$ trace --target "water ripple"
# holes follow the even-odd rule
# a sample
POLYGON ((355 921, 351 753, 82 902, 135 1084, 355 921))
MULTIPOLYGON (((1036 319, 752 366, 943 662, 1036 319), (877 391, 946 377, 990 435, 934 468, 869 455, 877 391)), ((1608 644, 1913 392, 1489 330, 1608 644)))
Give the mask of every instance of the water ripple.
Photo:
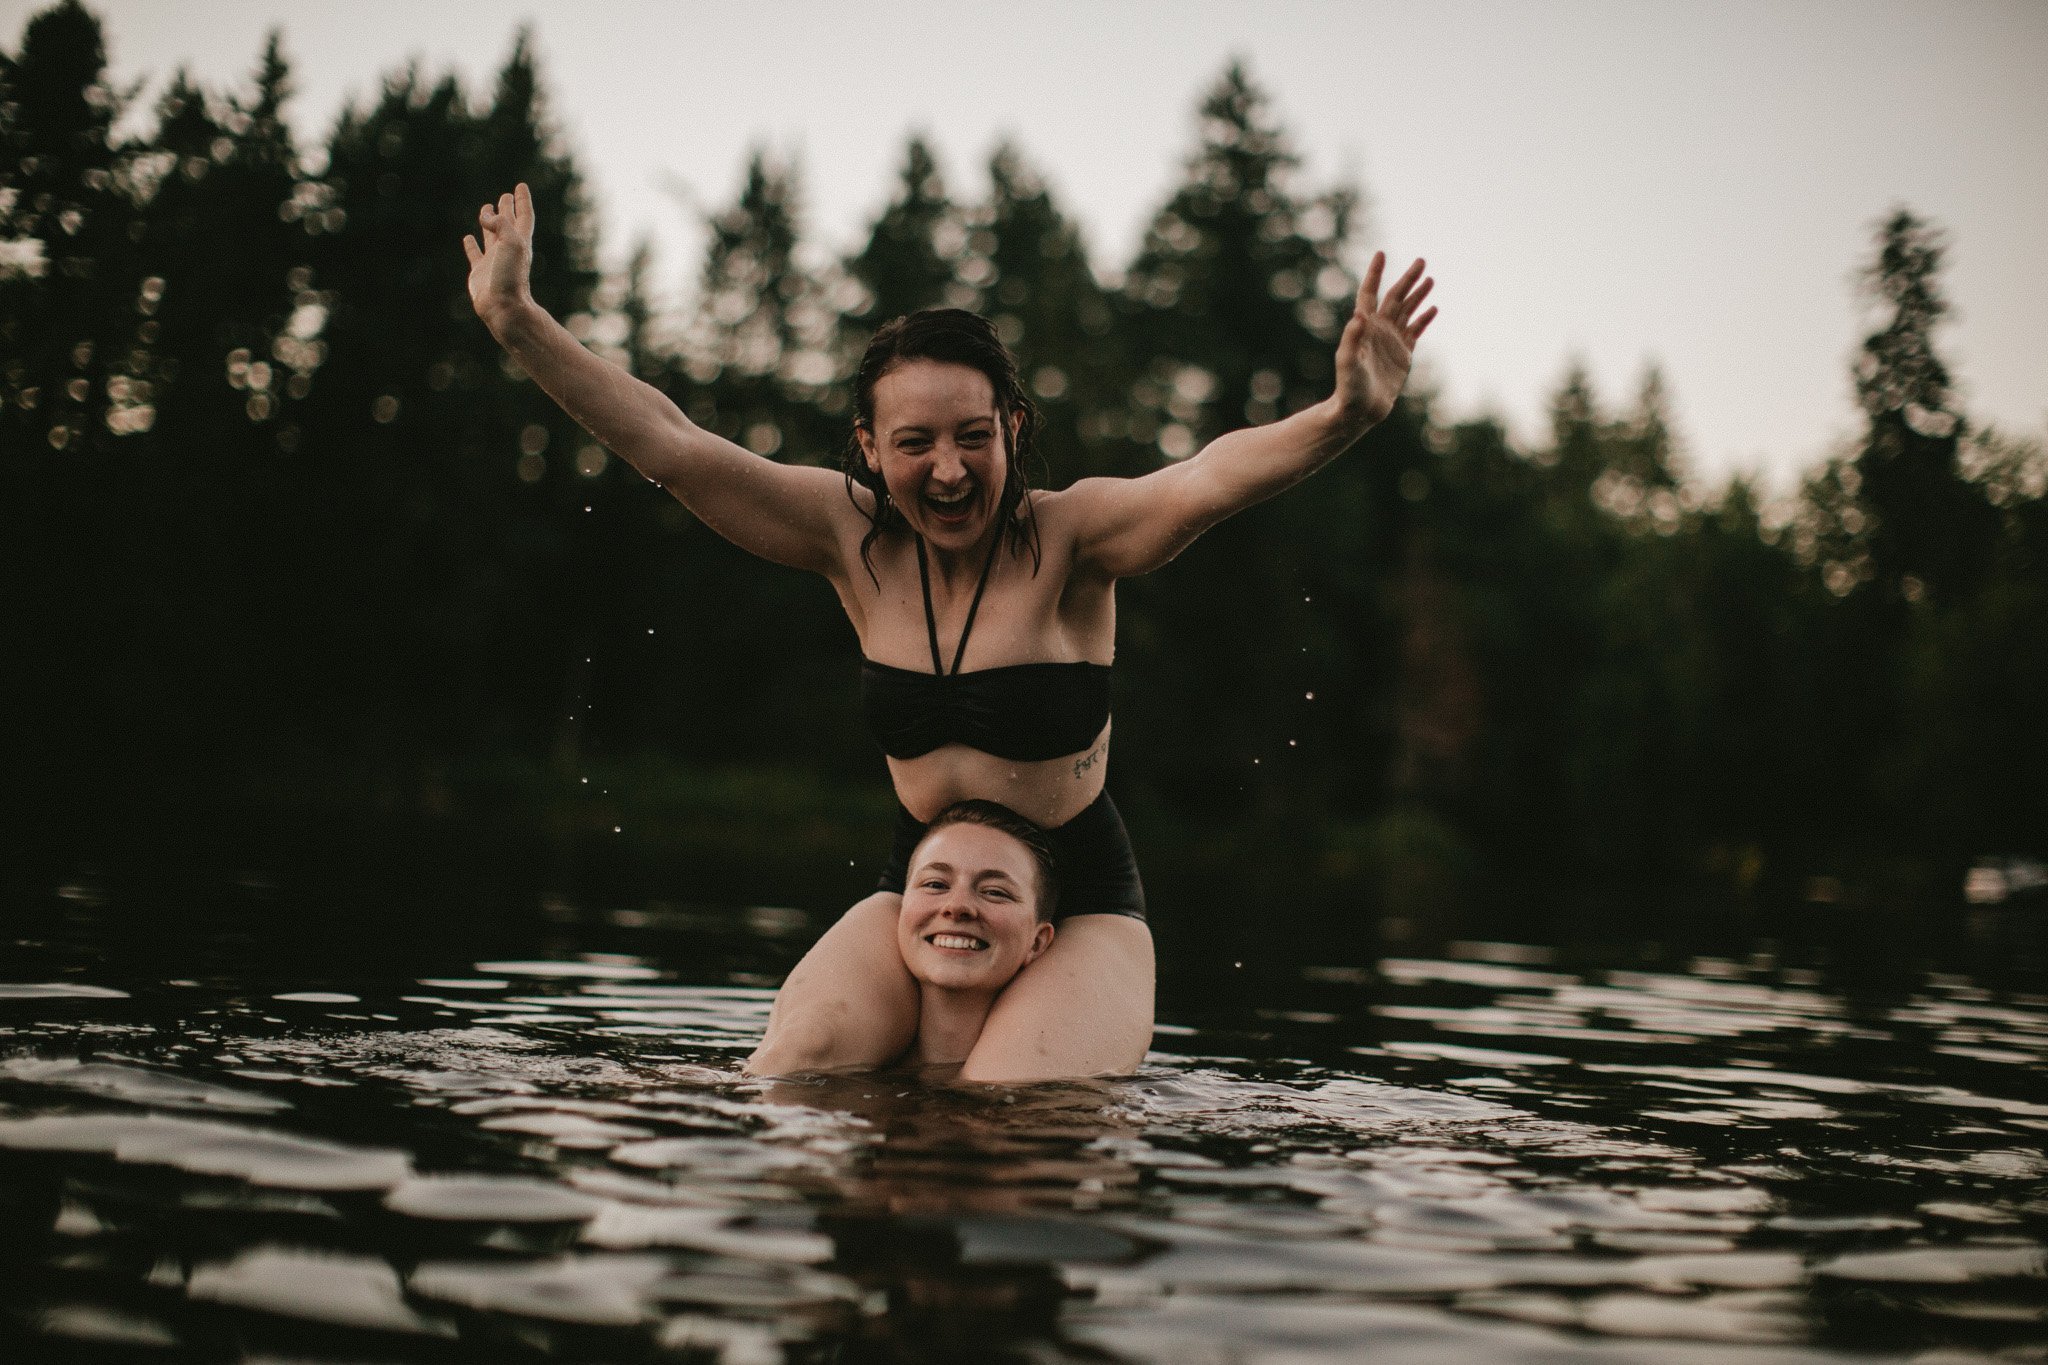
POLYGON ((2026 1347, 2048 1321, 2047 1111, 2021 1062, 2048 1054, 2048 1001, 1933 977, 1872 1000, 1760 957, 1695 958, 1682 973, 1579 965, 1533 945, 1469 943, 1452 956, 1306 968, 1282 993, 1169 1017, 1143 1072, 1127 1081, 948 1091, 906 1074, 756 1081, 732 1066, 761 1030, 772 994, 738 969, 710 985, 677 981, 654 954, 584 951, 429 964, 383 980, 196 979, 115 989, 0 987, 0 997, 63 1003, 4 1023, 12 1053, 0 1061, 0 1228, 35 1268, 13 1319, 35 1341, 202 1353, 229 1332, 256 1358, 633 1358, 694 1353, 736 1362, 818 1358, 853 1348, 888 1357, 1186 1360, 1447 1360, 1870 1361, 1873 1343, 1947 1361, 2026 1347))

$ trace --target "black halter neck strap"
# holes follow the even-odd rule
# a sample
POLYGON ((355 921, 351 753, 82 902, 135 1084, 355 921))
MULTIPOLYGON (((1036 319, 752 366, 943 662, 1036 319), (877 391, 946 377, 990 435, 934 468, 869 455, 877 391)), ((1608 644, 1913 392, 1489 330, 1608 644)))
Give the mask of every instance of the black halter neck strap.
POLYGON ((922 537, 914 535, 930 647, 935 675, 957 675, 971 631, 1003 537, 1002 527, 994 529, 991 548, 982 571, 965 620, 950 671, 943 668, 931 592, 927 555, 922 537))

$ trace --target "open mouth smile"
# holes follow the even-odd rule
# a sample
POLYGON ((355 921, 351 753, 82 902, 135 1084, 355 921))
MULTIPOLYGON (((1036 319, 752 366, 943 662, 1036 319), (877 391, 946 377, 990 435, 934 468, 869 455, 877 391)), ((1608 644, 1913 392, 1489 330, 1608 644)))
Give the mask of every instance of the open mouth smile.
POLYGON ((923 498, 924 505, 939 519, 949 521, 964 520, 971 509, 974 499, 975 489, 970 485, 954 495, 944 496, 928 491, 923 498))
POLYGON ((972 936, 954 933, 942 932, 926 936, 926 941, 936 947, 947 950, 977 952, 986 950, 989 946, 986 941, 972 936))

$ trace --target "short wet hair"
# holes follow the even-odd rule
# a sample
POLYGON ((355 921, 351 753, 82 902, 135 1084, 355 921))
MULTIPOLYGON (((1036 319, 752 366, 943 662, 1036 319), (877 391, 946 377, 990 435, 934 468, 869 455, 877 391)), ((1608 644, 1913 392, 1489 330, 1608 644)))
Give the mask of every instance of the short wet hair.
POLYGON ((1059 886, 1056 859, 1046 829, 998 802, 982 799, 967 799, 952 804, 941 810, 926 826, 918 841, 918 848, 935 832, 950 825, 969 824, 984 826, 1009 835, 1025 846, 1032 856, 1037 872, 1036 916, 1041 923, 1051 921, 1057 903, 1059 886))

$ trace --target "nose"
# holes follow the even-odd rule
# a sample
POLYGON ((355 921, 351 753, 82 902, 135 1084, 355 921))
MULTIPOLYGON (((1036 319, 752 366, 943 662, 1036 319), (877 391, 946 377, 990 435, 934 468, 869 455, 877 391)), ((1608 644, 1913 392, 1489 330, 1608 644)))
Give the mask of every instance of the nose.
POLYGON ((933 480, 943 486, 951 487, 960 483, 966 478, 966 466, 959 450, 948 442, 938 446, 935 452, 932 468, 933 480))

